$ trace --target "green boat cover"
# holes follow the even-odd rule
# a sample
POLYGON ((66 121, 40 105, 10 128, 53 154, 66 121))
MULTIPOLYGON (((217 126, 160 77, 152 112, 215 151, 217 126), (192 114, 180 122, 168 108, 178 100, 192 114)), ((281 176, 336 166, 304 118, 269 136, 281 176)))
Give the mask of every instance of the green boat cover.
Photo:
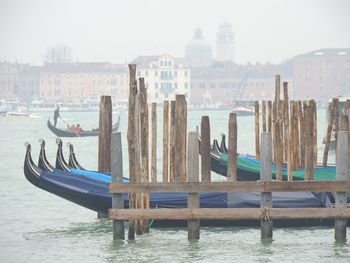
MULTIPOLYGON (((248 156, 238 156, 237 161, 237 169, 239 169, 253 173, 260 174, 260 161, 248 156)), ((335 180, 336 176, 336 166, 327 166, 325 167, 318 167, 313 169, 313 174, 314 180, 335 180)), ((292 175, 294 179, 304 180, 304 168, 300 168, 292 172, 292 175)), ((220 157, 220 164, 226 166, 227 166, 227 161, 228 159, 227 154, 222 154, 220 157)), ((287 178, 287 168, 284 164, 282 171, 283 178, 287 178)), ((272 164, 272 172, 273 178, 275 178, 277 169, 276 165, 272 164)))

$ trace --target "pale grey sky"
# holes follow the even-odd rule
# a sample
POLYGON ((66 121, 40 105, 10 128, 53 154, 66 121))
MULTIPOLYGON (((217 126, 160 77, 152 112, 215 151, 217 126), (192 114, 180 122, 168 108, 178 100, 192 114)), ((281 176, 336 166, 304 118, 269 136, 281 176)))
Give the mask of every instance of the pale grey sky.
POLYGON ((236 59, 237 63, 256 62, 280 62, 295 55, 321 48, 350 48, 350 0, 219 0, 214 1, 196 0, 146 0, 142 1, 130 0, 0 0, 0 60, 27 62, 34 64, 41 64, 43 54, 48 46, 63 44, 71 47, 74 55, 80 61, 110 61, 116 63, 121 63, 132 60, 136 56, 166 53, 183 58, 186 43, 192 38, 196 26, 200 26, 206 39, 211 43, 215 55, 215 36, 219 24, 224 21, 230 21, 236 34, 236 59))

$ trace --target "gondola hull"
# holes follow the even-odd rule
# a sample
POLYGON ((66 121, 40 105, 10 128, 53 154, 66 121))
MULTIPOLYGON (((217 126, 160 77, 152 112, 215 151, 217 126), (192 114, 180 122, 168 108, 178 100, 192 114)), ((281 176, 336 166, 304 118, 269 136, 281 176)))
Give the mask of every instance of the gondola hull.
MULTIPOLYGON (((31 158, 29 149, 27 152, 24 165, 24 173, 26 178, 34 185, 44 190, 91 210, 102 213, 107 213, 112 205, 112 195, 108 191, 108 185, 110 177, 105 175, 96 173, 94 178, 88 176, 89 171, 81 171, 69 172, 55 169, 54 171, 44 171, 35 166, 31 158)), ((200 207, 205 208, 247 208, 260 207, 260 193, 200 193, 200 207)), ((299 193, 273 193, 273 207, 330 207, 331 205, 329 194, 299 193)), ((150 205, 154 208, 183 208, 187 207, 187 193, 150 193, 150 205)), ((275 220, 273 225, 280 226, 297 226, 334 224, 333 220, 326 221, 318 220, 299 220, 297 221, 275 220)), ((225 221, 221 220, 207 221, 203 220, 200 225, 221 226, 255 226, 260 224, 260 221, 248 221, 244 220, 238 221, 225 221)), ((152 226, 160 227, 167 226, 185 226, 187 221, 164 220, 153 222, 152 226)), ((125 208, 128 208, 129 199, 127 194, 123 194, 125 208)))

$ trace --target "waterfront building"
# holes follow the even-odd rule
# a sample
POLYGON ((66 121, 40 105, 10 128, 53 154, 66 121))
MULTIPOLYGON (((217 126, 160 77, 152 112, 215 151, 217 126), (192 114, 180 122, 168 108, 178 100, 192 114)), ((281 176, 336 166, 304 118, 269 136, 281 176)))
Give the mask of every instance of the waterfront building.
POLYGON ((162 102, 165 100, 174 100, 177 93, 178 94, 184 94, 189 102, 190 98, 190 90, 191 72, 189 67, 183 64, 185 59, 175 58, 168 54, 162 54, 164 55, 150 56, 139 56, 129 63, 137 65, 137 78, 143 77, 145 81, 145 86, 148 91, 149 102, 162 102))
POLYGON ((81 103, 87 100, 99 98, 102 95, 109 95, 117 100, 126 101, 128 96, 129 82, 127 69, 126 65, 117 65, 106 62, 96 62, 92 63, 47 63, 40 69, 40 79, 38 96, 41 100, 68 103, 81 103))
POLYGON ((293 62, 294 93, 294 97, 298 99, 303 99, 314 98, 320 100, 327 100, 333 97, 350 97, 350 48, 345 48, 343 49, 322 49, 310 52, 294 57, 293 62))

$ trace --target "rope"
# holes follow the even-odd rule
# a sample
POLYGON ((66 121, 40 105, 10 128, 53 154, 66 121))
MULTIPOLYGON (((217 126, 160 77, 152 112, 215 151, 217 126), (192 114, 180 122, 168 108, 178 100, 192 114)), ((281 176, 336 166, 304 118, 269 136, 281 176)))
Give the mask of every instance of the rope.
POLYGON ((270 224, 271 222, 269 211, 269 208, 272 208, 272 206, 263 206, 265 207, 261 207, 263 208, 262 215, 262 219, 269 222, 270 224))
MULTIPOLYGON (((154 221, 154 219, 152 219, 149 224, 149 227, 150 229, 154 221)), ((156 204, 155 208, 157 209, 158 207, 156 204)))

